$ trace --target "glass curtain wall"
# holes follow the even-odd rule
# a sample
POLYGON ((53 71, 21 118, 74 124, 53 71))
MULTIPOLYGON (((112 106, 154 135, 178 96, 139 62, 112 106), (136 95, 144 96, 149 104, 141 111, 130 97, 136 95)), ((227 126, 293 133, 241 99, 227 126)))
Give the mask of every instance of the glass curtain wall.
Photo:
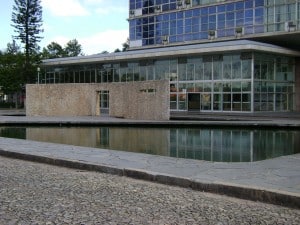
POLYGON ((135 7, 141 6, 142 12, 137 17, 129 18, 130 34, 130 41, 142 40, 142 46, 153 45, 158 44, 182 42, 200 40, 207 40, 211 35, 215 38, 230 37, 235 37, 237 29, 246 34, 260 33, 264 32, 264 0, 251 0, 217 4, 212 4, 219 1, 189 1, 189 6, 196 6, 182 9, 178 5, 177 0, 161 1, 144 1, 143 6, 139 3, 133 1, 131 5, 131 10, 139 10, 135 7), (208 4, 211 6, 206 6, 208 4))
POLYGON ((248 54, 229 54, 227 55, 216 55, 191 58, 187 58, 186 61, 182 60, 178 60, 178 80, 171 80, 170 84, 171 88, 170 105, 171 110, 184 110, 207 111, 251 111, 251 86, 252 56, 248 54))
POLYGON ((254 111, 292 111, 294 106, 295 90, 295 64, 294 59, 286 57, 274 57, 269 55, 259 54, 255 54, 254 69, 254 111))
POLYGON ((228 112, 279 111, 293 111, 295 103, 295 63, 292 57, 277 56, 259 53, 243 52, 245 53, 237 53, 163 59, 154 59, 113 63, 98 65, 81 66, 49 67, 44 68, 45 73, 39 76, 40 79, 39 84, 48 83, 99 83, 122 82, 133 82, 157 80, 170 80, 170 109, 173 111, 205 111, 228 112))
POLYGON ((140 41, 141 46, 155 45, 159 45, 167 43, 182 43, 192 41, 225 38, 234 38, 240 35, 248 35, 268 32, 287 31, 294 31, 300 27, 300 0, 257 0, 235 1, 190 1, 189 7, 180 8, 177 4, 177 0, 155 0, 150 1, 132 1, 131 7, 131 11, 140 10, 141 13, 129 18, 130 38, 131 42, 140 41))
POLYGON ((267 32, 282 31, 293 31, 298 27, 299 29, 300 25, 299 17, 300 13, 299 14, 300 1, 298 0, 266 0, 265 7, 265 21, 266 27, 265 31, 267 32))

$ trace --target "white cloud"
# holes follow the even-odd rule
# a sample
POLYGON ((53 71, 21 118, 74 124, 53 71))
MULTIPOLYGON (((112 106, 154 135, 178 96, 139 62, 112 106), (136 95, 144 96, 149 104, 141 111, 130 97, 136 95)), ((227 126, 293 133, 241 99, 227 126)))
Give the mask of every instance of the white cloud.
POLYGON ((42 0, 42 5, 44 9, 44 10, 48 10, 55 16, 64 17, 81 16, 85 16, 89 15, 89 13, 78 0, 42 0))
POLYGON ((69 41, 74 38, 71 38, 63 36, 56 36, 56 37, 49 39, 43 41, 46 43, 44 47, 45 47, 50 44, 50 43, 55 42, 59 44, 64 48, 68 41, 69 41))
POLYGON ((113 52, 117 48, 122 48, 122 44, 125 42, 129 35, 128 30, 128 25, 126 19, 128 8, 128 0, 117 0, 113 1, 103 0, 42 0, 42 4, 46 17, 44 26, 45 30, 45 37, 42 41, 43 48, 52 42, 56 42, 64 47, 67 42, 75 38, 82 46, 83 52, 87 55, 99 53, 103 51, 113 52), (80 17, 75 16, 85 16, 84 18, 80 17))
POLYGON ((103 14, 106 15, 112 13, 127 13, 128 9, 128 0, 121 0, 115 1, 117 0, 112 1, 96 0, 83 0, 85 5, 89 5, 87 6, 92 7, 95 9, 94 11, 99 14, 103 14))
MULTIPOLYGON (((49 23, 43 22, 43 26, 42 27, 45 33, 46 33, 53 30, 53 26, 52 28, 51 25, 47 24, 49 23)), ((44 35, 43 33, 42 35, 44 35)))
POLYGON ((85 3, 90 4, 97 4, 98 5, 104 3, 104 0, 84 0, 85 3))
POLYGON ((77 38, 78 42, 82 45, 83 49, 83 52, 87 55, 93 54, 100 53, 104 51, 112 52, 117 49, 117 48, 122 49, 122 44, 127 41, 128 35, 128 30, 108 30, 106 31, 100 32, 93 35, 89 37, 77 38))
POLYGON ((103 14, 105 15, 115 13, 125 13, 127 12, 127 8, 125 7, 123 7, 119 6, 121 7, 102 7, 96 8, 95 12, 98 14, 103 14))

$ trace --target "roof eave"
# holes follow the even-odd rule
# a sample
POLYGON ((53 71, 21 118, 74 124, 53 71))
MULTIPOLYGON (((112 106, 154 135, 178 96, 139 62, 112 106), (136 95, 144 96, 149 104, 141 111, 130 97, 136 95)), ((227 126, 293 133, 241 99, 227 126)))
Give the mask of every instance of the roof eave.
POLYGON ((106 63, 116 61, 133 60, 140 59, 157 58, 171 56, 180 56, 202 54, 215 54, 227 52, 244 51, 257 51, 270 53, 277 54, 281 54, 289 56, 295 56, 300 57, 300 52, 278 46, 251 41, 234 41, 230 42, 225 42, 222 44, 214 45, 213 43, 196 45, 185 48, 183 46, 179 47, 170 47, 152 50, 138 50, 127 52, 96 55, 75 57, 44 60, 42 64, 44 66, 66 65, 83 64, 102 63, 106 63))

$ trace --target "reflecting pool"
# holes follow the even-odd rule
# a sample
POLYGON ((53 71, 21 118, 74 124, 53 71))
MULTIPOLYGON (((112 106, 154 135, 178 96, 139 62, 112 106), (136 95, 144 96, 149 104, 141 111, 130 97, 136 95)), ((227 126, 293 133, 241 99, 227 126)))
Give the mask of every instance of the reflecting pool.
POLYGON ((222 162, 249 162, 263 160, 280 156, 300 153, 300 130, 284 130, 220 129, 198 128, 151 128, 121 127, 34 127, 25 128, 23 127, 18 128, 14 127, 0 127, 0 136, 4 137, 25 139, 46 142, 59 143, 80 146, 135 152, 183 158, 222 162))

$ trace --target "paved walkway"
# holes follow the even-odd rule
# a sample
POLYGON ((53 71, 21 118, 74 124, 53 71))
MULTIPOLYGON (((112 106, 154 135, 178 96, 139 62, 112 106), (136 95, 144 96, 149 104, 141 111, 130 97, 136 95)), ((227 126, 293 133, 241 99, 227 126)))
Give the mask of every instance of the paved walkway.
POLYGON ((110 117, 106 115, 100 116, 96 116, 62 117, 47 117, 43 116, 29 117, 25 116, 25 110, 0 110, 0 125, 16 125, 20 124, 24 125, 41 125, 45 124, 56 125, 89 125, 93 126, 102 125, 114 125, 147 126, 220 126, 218 127, 226 126, 231 127, 244 126, 257 128, 262 127, 274 127, 280 128, 284 127, 300 129, 300 113, 264 113, 246 114, 236 113, 232 114, 204 113, 195 113, 191 112, 187 113, 184 112, 180 113, 171 113, 171 120, 160 121, 144 120, 136 120, 110 117))
MULTIPOLYGON (((98 171, 125 176, 185 187, 243 198, 300 208, 300 154, 281 157, 263 161, 248 163, 216 163, 186 159, 178 159, 174 158, 141 154, 71 146, 22 140, 0 138, 0 154, 6 156, 38 161, 57 165, 98 171)), ((203 121, 195 120, 191 121, 187 120, 155 121, 142 121, 128 120, 105 117, 36 117, 14 116, 0 116, 0 125, 10 124, 35 125, 43 124, 70 125, 107 125, 138 126, 143 125, 156 126, 166 125, 183 126, 190 126, 194 125, 199 126, 209 125, 226 126, 241 126, 239 125, 260 127, 269 126, 276 127, 281 126, 297 129, 300 125, 298 114, 291 118, 274 117, 266 119, 262 116, 255 120, 253 117, 248 120, 207 120, 203 121)))
POLYGON ((288 225, 300 225, 300 210, 274 205, 234 198, 166 185, 102 173, 60 167, 14 159, 5 158, 0 156, 0 225, 70 225, 127 225, 131 224, 154 225, 247 225, 288 225))
POLYGON ((242 198, 274 203, 300 208, 300 154, 281 157, 264 161, 248 163, 216 163, 195 160, 166 157, 124 152, 73 146, 4 138, 0 138, 0 155, 48 163, 62 166, 93 170, 114 174, 175 185, 233 196, 242 198))

